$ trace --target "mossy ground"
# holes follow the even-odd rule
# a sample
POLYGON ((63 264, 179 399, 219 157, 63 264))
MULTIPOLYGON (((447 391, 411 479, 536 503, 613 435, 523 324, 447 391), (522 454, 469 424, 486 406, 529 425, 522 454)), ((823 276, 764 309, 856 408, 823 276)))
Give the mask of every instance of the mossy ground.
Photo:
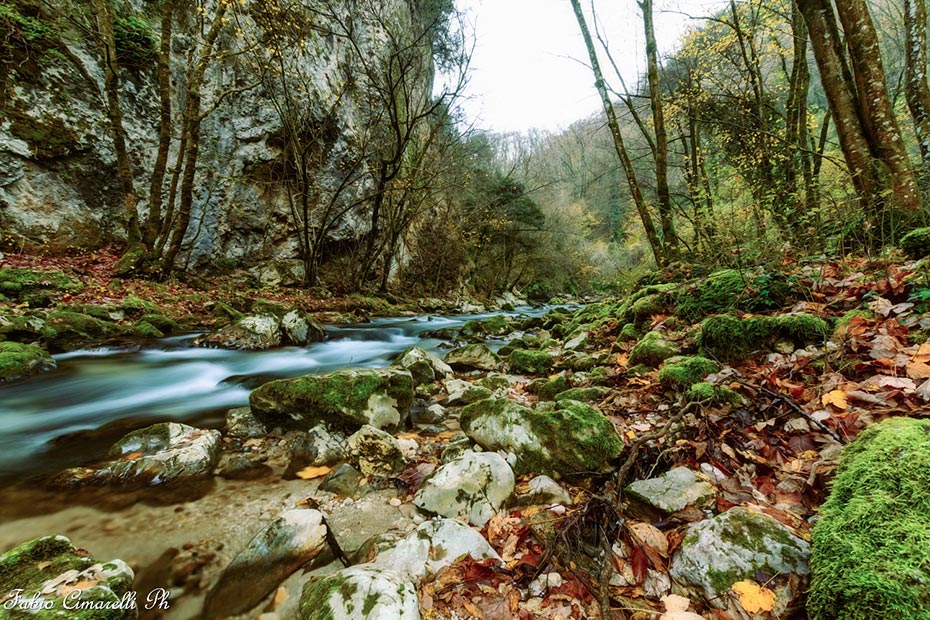
POLYGON ((689 356, 691 357, 670 358, 659 371, 658 378, 661 384, 667 388, 684 389, 700 382, 706 376, 719 370, 720 366, 712 360, 699 356, 689 356))
POLYGON ((680 353, 678 346, 671 342, 662 334, 658 332, 649 332, 634 346, 630 353, 629 360, 629 365, 633 366, 643 364, 653 367, 658 367, 663 361, 680 353))
POLYGON ((685 392, 685 399, 691 402, 709 402, 710 404, 719 406, 727 404, 738 405, 743 401, 742 397, 736 392, 725 386, 718 386, 708 382, 699 382, 690 386, 685 392))
POLYGON ((811 565, 812 581, 808 602, 810 620, 870 620, 878 618, 893 618, 897 620, 930 620, 930 442, 930 419, 893 418, 865 430, 856 441, 844 449, 830 496, 821 508, 821 518, 814 528, 811 565))
POLYGON ((806 344, 823 342, 830 334, 831 330, 828 323, 822 319, 808 314, 790 314, 772 317, 753 317, 742 319, 726 315, 710 316, 701 323, 700 346, 705 353, 717 359, 726 360, 743 357, 780 339, 787 339, 799 346, 806 344))
POLYGON ((523 349, 515 349, 508 357, 508 362, 512 371, 519 373, 534 374, 545 374, 551 369, 554 361, 552 356, 548 352, 523 349))

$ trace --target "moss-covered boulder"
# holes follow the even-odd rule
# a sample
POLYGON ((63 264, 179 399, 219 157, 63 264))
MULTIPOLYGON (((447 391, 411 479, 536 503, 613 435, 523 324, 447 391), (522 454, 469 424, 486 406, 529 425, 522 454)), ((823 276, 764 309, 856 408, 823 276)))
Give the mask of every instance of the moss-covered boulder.
POLYGON ((243 350, 265 350, 281 346, 283 342, 280 319, 271 315, 250 315, 215 331, 197 338, 194 342, 195 346, 243 350))
POLYGON ((555 396, 554 401, 570 400, 584 402, 594 402, 602 400, 613 392, 609 388, 597 386, 584 387, 572 388, 559 393, 555 396))
POLYGON ((115 338, 124 337, 132 333, 130 329, 119 324, 80 313, 56 310, 47 315, 42 333, 51 351, 68 351, 115 338))
POLYGON ((683 467, 677 467, 655 478, 638 480, 628 485, 625 489, 627 496, 654 508, 667 515, 677 512, 691 506, 695 506, 699 508, 708 508, 713 505, 716 495, 716 491, 714 487, 699 477, 690 469, 683 467))
POLYGON ((602 471, 623 452, 623 442, 612 423, 595 408, 576 401, 561 401, 550 411, 536 410, 505 399, 488 399, 464 407, 460 419, 461 427, 470 438, 487 450, 502 450, 513 453, 516 457, 515 471, 519 474, 534 472, 559 477, 572 473, 602 471))
POLYGON ((554 361, 552 356, 548 353, 544 351, 537 351, 525 349, 516 349, 510 353, 507 359, 509 365, 512 372, 523 374, 546 374, 552 367, 554 361))
POLYGON ((444 362, 423 349, 418 347, 413 347, 406 350, 396 359, 391 363, 391 367, 402 369, 410 372, 416 386, 432 383, 453 374, 450 366, 444 362))
POLYGON ((742 404, 743 400, 742 396, 733 390, 725 386, 720 386, 707 382, 699 382, 690 386, 685 392, 685 400, 689 402, 703 402, 718 406, 727 405, 737 405, 742 404))
POLYGON ((930 227, 925 227, 912 230, 900 239, 900 245, 906 255, 913 259, 919 259, 930 254, 930 227))
POLYGON ((8 342, 0 342, 0 383, 28 376, 56 368, 56 363, 44 349, 37 345, 8 342))
POLYGON ((720 370, 720 366, 712 360, 700 356, 670 357, 659 371, 658 378, 661 384, 666 388, 685 389, 699 382, 708 375, 720 370))
POLYGON ((133 571, 124 561, 116 559, 102 563, 89 556, 86 551, 78 551, 65 536, 49 536, 24 543, 0 555, 0 589, 5 601, 0 607, 0 620, 132 620, 138 616, 132 593, 133 571))
POLYGON ((219 460, 221 448, 221 433, 216 430, 197 429, 182 423, 160 423, 131 432, 114 444, 108 452, 106 460, 93 466, 71 468, 59 474, 56 479, 57 484, 64 486, 113 486, 126 487, 167 486, 208 478, 219 460))
POLYGON ((419 602, 415 585, 393 570, 379 568, 366 564, 340 570, 330 575, 313 578, 303 586, 297 620, 340 620, 344 619, 363 620, 420 620, 419 602))
POLYGON ((663 361, 680 353, 679 347, 675 344, 667 339, 663 333, 654 331, 648 333, 640 339, 630 352, 629 361, 630 366, 642 364, 655 368, 662 364, 663 361))
POLYGON ((60 271, 46 271, 17 268, 1 268, 0 273, 0 293, 10 299, 15 299, 35 307, 44 307, 52 304, 52 299, 66 293, 76 293, 83 289, 83 284, 60 271))
POLYGON ((250 407, 257 419, 269 428, 280 427, 308 430, 320 423, 349 433, 354 432, 366 424, 383 429, 396 429, 408 418, 413 398, 414 389, 412 375, 407 371, 396 369, 373 370, 367 369, 349 369, 323 375, 312 375, 269 382, 254 390, 250 395, 250 407))
POLYGON ((501 365, 501 360, 487 345, 478 343, 454 349, 448 352, 445 357, 445 363, 455 369, 468 370, 474 369, 488 371, 495 371, 500 369, 501 365))
POLYGON ((705 352, 718 359, 733 359, 746 356, 758 349, 774 345, 779 339, 789 340, 796 346, 823 342, 832 332, 828 323, 822 319, 808 314, 799 313, 770 317, 752 317, 740 319, 732 316, 722 315, 708 317, 701 323, 700 346, 705 352))
POLYGON ((903 620, 925 620, 930 617, 930 459, 930 419, 893 418, 871 427, 862 432, 856 441, 844 448, 830 495, 820 510, 821 517, 813 530, 811 563, 812 579, 807 608, 810 620, 870 620, 874 618, 893 618, 903 620))
POLYGON ((404 469, 406 465, 406 460, 403 449, 397 439, 387 432, 369 425, 363 425, 360 429, 350 436, 347 441, 347 453, 351 461, 364 475, 384 477, 399 475, 404 469))
POLYGON ((719 515, 692 525, 686 530, 685 537, 672 559, 669 575, 692 596, 703 596, 710 605, 726 609, 728 600, 727 593, 734 584, 745 580, 764 581, 766 587, 776 592, 776 607, 773 617, 784 617, 786 605, 801 594, 809 569, 808 562, 811 546, 773 518, 742 507, 734 507, 719 515))
POLYGON ((471 524, 481 528, 496 514, 513 493, 515 484, 514 473, 506 461, 496 452, 468 452, 442 465, 428 478, 424 481, 414 498, 414 504, 422 510, 450 518, 464 515, 471 524))
POLYGON ((540 399, 547 400, 553 400, 555 396, 571 388, 571 382, 563 373, 551 379, 547 380, 539 387, 537 392, 540 399))

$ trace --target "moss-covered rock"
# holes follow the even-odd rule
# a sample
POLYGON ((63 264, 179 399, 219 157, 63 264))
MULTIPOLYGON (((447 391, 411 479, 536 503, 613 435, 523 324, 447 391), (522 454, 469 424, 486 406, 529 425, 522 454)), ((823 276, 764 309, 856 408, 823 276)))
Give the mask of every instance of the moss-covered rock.
POLYGON ((900 245, 906 255, 913 259, 919 259, 930 254, 930 227, 914 229, 901 238, 900 245))
POLYGON ((706 375, 719 371, 721 366, 712 360, 700 356, 670 357, 659 371, 658 378, 661 384, 667 388, 684 389, 700 382, 706 375))
POLYGON ((161 338, 166 335, 159 329, 147 321, 140 321, 134 326, 133 331, 136 336, 147 338, 161 338))
POLYGON ((554 361, 552 356, 544 351, 537 351, 525 349, 515 349, 507 358, 511 371, 516 373, 527 374, 545 374, 551 369, 554 361))
POLYGON ((99 319, 80 313, 56 310, 47 315, 43 331, 43 335, 50 349, 54 351, 66 351, 130 334, 130 330, 126 327, 113 322, 99 319))
POLYGON ((803 313, 768 317, 753 317, 741 319, 726 315, 710 316, 701 323, 700 348, 717 359, 731 359, 743 357, 758 349, 772 345, 780 339, 790 340, 797 346, 822 342, 832 333, 828 323, 818 317, 803 313))
POLYGON ((618 340, 623 340, 627 341, 639 339, 639 331, 634 323, 626 323, 622 327, 618 336, 618 340))
POLYGON ((667 339, 663 333, 654 331, 646 334, 640 340, 633 348, 630 353, 629 360, 629 365, 633 366, 643 364, 652 367, 658 367, 663 361, 680 353, 678 346, 667 339))
POLYGON ((540 399, 546 400, 550 400, 554 399, 556 395, 571 388, 571 384, 569 380, 564 374, 561 374, 548 380, 540 386, 537 392, 540 399))
POLYGON ((741 395, 726 386, 720 386, 707 382, 701 382, 691 385, 685 392, 685 399, 690 402, 705 402, 719 406, 727 404, 734 405, 739 405, 744 401, 741 395))
POLYGON ((469 370, 474 369, 489 371, 495 371, 499 369, 501 365, 501 360, 487 345, 478 343, 454 349, 448 352, 445 357, 445 363, 454 368, 469 370))
POLYGON ((864 430, 856 441, 844 448, 830 496, 820 509, 821 518, 813 530, 811 563, 812 581, 807 606, 810 620, 870 620, 874 618, 893 618, 903 620, 925 620, 930 617, 930 507, 930 419, 893 418, 864 430))
POLYGON ((737 302, 747 288, 748 278, 740 270, 728 269, 716 272, 692 285, 682 293, 675 311, 679 316, 696 321, 707 315, 728 312, 736 307, 737 302))
POLYGON ((56 363, 41 346, 29 344, 22 344, 11 342, 0 342, 0 383, 50 370, 56 367, 56 363))
POLYGON ((585 402, 593 402, 602 400, 612 392, 609 388, 603 387, 593 386, 591 387, 584 387, 572 388, 559 393, 555 397, 555 401, 570 400, 585 402))
POLYGON ((571 473, 600 471, 623 452, 623 442, 612 423, 595 408, 576 401, 560 401, 552 411, 535 410, 506 399, 491 399, 471 404, 463 409, 460 419, 462 428, 470 438, 488 450, 504 450, 516 455, 515 471, 519 474, 534 472, 559 477, 571 473))
POLYGON ((161 313, 146 313, 139 318, 139 323, 147 323, 167 335, 181 331, 183 328, 177 321, 161 313))
POLYGON ((318 424, 324 424, 343 431, 354 432, 365 424, 384 429, 396 429, 408 418, 413 398, 413 379, 409 372, 396 369, 373 370, 365 369, 350 369, 317 376, 312 375, 269 382, 250 393, 250 406, 257 419, 270 428, 278 426, 306 431, 318 424))
POLYGON ((49 536, 24 543, 0 555, 0 590, 6 596, 14 592, 19 597, 7 600, 0 608, 0 620, 59 620, 63 618, 70 620, 129 620, 137 617, 137 608, 132 603, 131 589, 134 576, 132 569, 124 562, 117 559, 104 563, 98 562, 83 551, 78 551, 65 536, 49 536))
POLYGON ((391 363, 391 367, 399 368, 410 372, 413 378, 415 386, 432 383, 437 380, 451 375, 452 371, 451 366, 419 347, 413 347, 406 350, 396 359, 391 363))
POLYGON ((363 564, 341 570, 329 575, 313 578, 303 586, 297 620, 380 620, 384 619, 399 620, 420 620, 419 604, 415 585, 394 571, 363 564))
POLYGON ((15 268, 1 268, 0 273, 0 293, 10 298, 28 302, 32 305, 43 306, 48 305, 48 297, 67 293, 74 293, 83 289, 83 284, 71 278, 60 271, 45 271, 15 268), (40 296, 46 299, 38 303, 31 303, 40 300, 40 296))

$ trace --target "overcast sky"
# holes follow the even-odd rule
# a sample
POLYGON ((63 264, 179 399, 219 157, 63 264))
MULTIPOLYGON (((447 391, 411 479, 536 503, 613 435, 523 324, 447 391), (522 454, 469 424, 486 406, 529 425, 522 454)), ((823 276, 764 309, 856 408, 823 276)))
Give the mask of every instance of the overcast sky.
MULTIPOLYGON (((557 130, 600 110, 600 104, 587 63, 587 53, 569 0, 456 0, 456 7, 467 12, 475 28, 476 44, 472 61, 468 100, 463 104, 467 115, 479 128, 497 132, 524 131, 533 128, 557 130)), ((596 5, 615 58, 631 88, 644 62, 644 50, 641 18, 635 0, 597 0, 596 5)), ((683 32, 699 23, 676 11, 685 11, 696 16, 706 15, 725 3, 721 0, 656 0, 655 22, 660 50, 671 51, 683 32)))

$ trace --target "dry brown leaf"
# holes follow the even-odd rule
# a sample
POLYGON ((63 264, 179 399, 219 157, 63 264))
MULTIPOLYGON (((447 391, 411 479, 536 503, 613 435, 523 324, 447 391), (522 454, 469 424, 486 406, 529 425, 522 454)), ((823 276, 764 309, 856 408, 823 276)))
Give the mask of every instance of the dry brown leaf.
POLYGON ((306 480, 318 478, 329 474, 332 470, 332 468, 327 466, 309 466, 295 473, 297 477, 306 480))
POLYGON ((660 530, 651 524, 643 522, 630 522, 625 525, 632 535, 641 543, 649 546, 663 556, 667 557, 668 551, 668 541, 666 535, 660 530))
POLYGON ((918 349, 913 358, 913 361, 917 363, 930 363, 930 342, 924 342, 918 349))
POLYGON ((907 376, 915 380, 926 379, 930 378, 930 364, 919 362, 911 362, 906 367, 907 376))
POLYGON ((747 613, 752 613, 769 612, 774 610, 776 597, 773 591, 758 584, 750 580, 744 580, 734 584, 730 587, 738 595, 740 603, 747 613))
POLYGON ((837 389, 823 395, 821 400, 822 400, 823 405, 831 405, 841 410, 846 410, 848 406, 847 397, 846 393, 842 390, 837 389))
POLYGON ((66 597, 73 592, 77 590, 84 590, 92 587, 98 585, 99 581, 97 580, 90 579, 80 581, 74 584, 64 586, 59 590, 58 595, 61 597, 66 597))

